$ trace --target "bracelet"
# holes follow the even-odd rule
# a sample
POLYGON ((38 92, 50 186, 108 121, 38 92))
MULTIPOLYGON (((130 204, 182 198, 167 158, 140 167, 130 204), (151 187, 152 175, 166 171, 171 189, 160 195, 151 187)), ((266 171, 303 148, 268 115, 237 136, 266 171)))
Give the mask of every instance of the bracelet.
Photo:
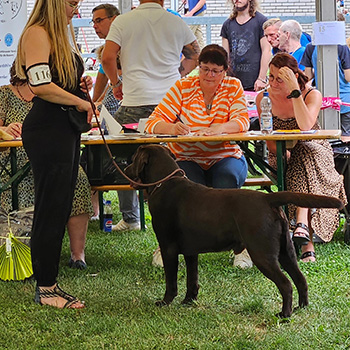
POLYGON ((265 79, 259 78, 257 79, 259 80, 265 84, 267 84, 268 80, 267 82, 267 79, 263 80, 265 79))
POLYGON ((109 84, 111 88, 114 88, 112 89, 119 87, 122 83, 122 79, 121 81, 120 77, 118 77, 118 80, 116 84, 112 84, 112 83, 109 84))

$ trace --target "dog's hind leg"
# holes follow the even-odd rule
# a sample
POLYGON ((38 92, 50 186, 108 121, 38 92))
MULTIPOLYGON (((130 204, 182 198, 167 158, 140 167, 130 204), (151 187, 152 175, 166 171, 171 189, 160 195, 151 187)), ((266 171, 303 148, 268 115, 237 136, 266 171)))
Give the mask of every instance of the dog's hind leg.
POLYGON ((282 312, 277 315, 283 318, 290 317, 292 313, 292 285, 288 278, 284 274, 281 270, 279 264, 277 260, 271 261, 258 259, 254 259, 254 255, 249 252, 254 263, 257 267, 264 275, 275 283, 279 290, 282 296, 283 301, 282 312))
POLYGON ((182 302, 182 304, 188 304, 192 302, 197 299, 198 292, 199 288, 198 279, 198 255, 199 254, 190 256, 186 255, 184 256, 186 264, 187 272, 187 290, 185 298, 182 302))
POLYGON ((165 274, 166 284, 166 289, 165 294, 163 300, 155 302, 157 306, 169 305, 177 295, 177 285, 178 263, 178 253, 171 253, 162 250, 163 248, 161 247, 161 252, 163 260, 165 274))
POLYGON ((286 243, 282 242, 280 254, 279 259, 280 264, 289 275, 292 279, 298 291, 299 299, 299 307, 304 307, 308 305, 308 287, 307 282, 304 276, 300 270, 297 261, 296 255, 293 247, 291 241, 287 239, 286 243))

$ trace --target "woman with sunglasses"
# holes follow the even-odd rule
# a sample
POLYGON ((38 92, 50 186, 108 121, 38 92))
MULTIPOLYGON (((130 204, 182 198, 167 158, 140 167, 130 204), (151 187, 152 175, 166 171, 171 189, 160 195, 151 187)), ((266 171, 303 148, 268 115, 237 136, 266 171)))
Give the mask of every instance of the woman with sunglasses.
MULTIPOLYGON (((322 97, 320 92, 312 87, 308 81, 308 77, 298 68, 298 63, 291 55, 284 53, 278 53, 272 59, 269 65, 270 72, 268 92, 272 103, 273 125, 274 130, 292 130, 297 129, 305 131, 319 129, 318 116, 322 102, 322 97)), ((314 140, 310 141, 299 141, 288 153, 288 163, 286 175, 286 186, 289 191, 331 196, 342 199, 346 203, 346 197, 342 177, 336 172, 333 156, 332 148, 327 140, 314 140)), ((292 206, 288 208, 292 227, 294 227, 293 239, 296 244, 301 245, 301 261, 306 262, 317 260, 312 240, 320 242, 329 242, 339 224, 338 209, 318 209, 314 210, 292 206)), ((268 140, 267 144, 269 151, 269 164, 276 168, 276 143, 268 140)), ((262 97, 262 92, 257 96, 256 103, 259 115, 261 114, 260 104, 262 97)))
MULTIPOLYGON (((199 75, 184 78, 176 82, 153 112, 146 124, 145 131, 149 133, 177 135, 186 135, 190 133, 197 135, 214 135, 244 132, 249 129, 249 120, 244 92, 241 83, 238 79, 226 76, 228 65, 227 51, 222 47, 214 43, 203 48, 199 57, 199 75)), ((193 143, 169 143, 168 146, 175 156, 179 166, 185 171, 188 178, 193 181, 204 185, 216 188, 240 188, 244 183, 247 176, 247 165, 246 160, 239 146, 228 142, 203 142, 193 143)), ((251 266, 250 257, 247 262, 240 263, 236 255, 234 264, 243 267, 251 266)))
POLYGON ((45 304, 60 308, 68 308, 79 309, 84 307, 84 303, 63 291, 57 284, 57 278, 63 237, 71 209, 79 162, 80 146, 80 133, 71 127, 66 106, 75 106, 78 111, 87 111, 87 121, 91 122, 92 112, 90 104, 84 99, 85 95, 81 78, 84 70, 83 62, 75 42, 71 20, 77 12, 80 0, 37 0, 19 41, 16 62, 16 75, 21 79, 27 79, 31 90, 37 96, 33 98, 33 106, 24 121, 22 129, 23 144, 32 166, 35 190, 35 209, 31 241, 31 250, 34 275, 37 283, 35 301, 40 304, 45 304), (70 23, 70 36, 67 30, 70 23))

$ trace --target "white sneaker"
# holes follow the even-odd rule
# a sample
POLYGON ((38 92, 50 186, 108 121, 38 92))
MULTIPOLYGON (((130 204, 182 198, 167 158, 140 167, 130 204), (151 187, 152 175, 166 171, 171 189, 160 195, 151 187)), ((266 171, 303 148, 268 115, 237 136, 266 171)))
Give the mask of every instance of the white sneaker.
POLYGON ((99 220, 99 213, 98 215, 90 217, 90 221, 95 221, 99 220))
POLYGON ((251 259, 247 250, 245 249, 239 254, 235 255, 233 266, 242 268, 243 269, 249 268, 253 267, 253 263, 251 259))
POLYGON ((152 265, 156 267, 164 268, 162 267, 164 267, 162 258, 161 253, 159 245, 156 250, 153 253, 152 265))
POLYGON ((112 225, 112 231, 126 231, 137 230, 141 230, 141 227, 140 222, 128 223, 121 219, 116 225, 112 225))

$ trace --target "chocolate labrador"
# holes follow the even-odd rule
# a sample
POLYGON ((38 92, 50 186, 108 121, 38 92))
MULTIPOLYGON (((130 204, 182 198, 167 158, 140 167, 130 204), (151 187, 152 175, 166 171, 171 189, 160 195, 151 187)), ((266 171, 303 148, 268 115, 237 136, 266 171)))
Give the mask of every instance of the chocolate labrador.
MULTIPOLYGON (((342 208, 343 204, 340 200, 330 197, 288 192, 263 193, 259 191, 236 189, 212 189, 191 181, 178 172, 160 184, 147 186, 149 209, 152 216, 152 224, 160 246, 165 270, 166 288, 164 298, 156 305, 169 305, 177 294, 178 255, 183 253, 187 270, 187 292, 183 303, 189 303, 196 300, 199 288, 198 281, 198 253, 232 250, 238 255, 246 247, 253 262, 264 275, 275 283, 283 298, 281 317, 289 317, 292 312, 292 284, 281 270, 280 264, 289 275, 297 287, 300 307, 308 306, 308 288, 306 280, 298 266, 295 251, 290 237, 288 223, 281 206, 291 203, 301 207, 316 208, 342 208)), ((131 179, 146 184, 153 183, 165 177, 179 168, 168 148, 157 145, 140 146, 133 157, 133 163, 126 168, 125 172, 131 179)))

